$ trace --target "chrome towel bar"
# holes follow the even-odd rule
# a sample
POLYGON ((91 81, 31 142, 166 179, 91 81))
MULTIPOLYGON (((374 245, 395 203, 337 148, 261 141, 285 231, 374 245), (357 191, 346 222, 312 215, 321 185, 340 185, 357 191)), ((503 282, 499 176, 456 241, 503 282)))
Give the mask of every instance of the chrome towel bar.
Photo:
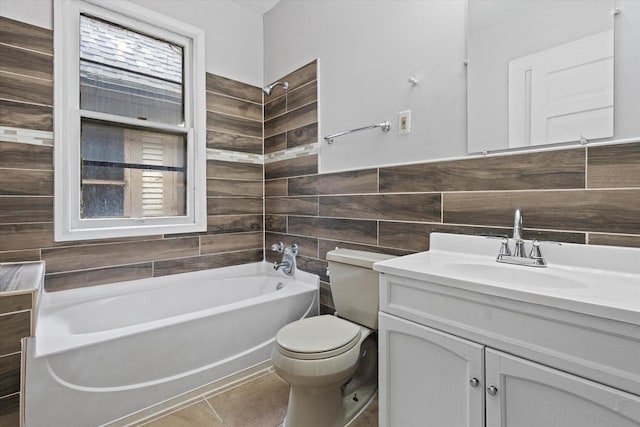
POLYGON ((380 128, 383 132, 387 132, 391 129, 391 125, 389 121, 385 121, 385 122, 369 126, 354 129, 337 133, 324 137, 324 139, 328 144, 332 144, 335 138, 339 137, 356 132, 369 129, 380 128))

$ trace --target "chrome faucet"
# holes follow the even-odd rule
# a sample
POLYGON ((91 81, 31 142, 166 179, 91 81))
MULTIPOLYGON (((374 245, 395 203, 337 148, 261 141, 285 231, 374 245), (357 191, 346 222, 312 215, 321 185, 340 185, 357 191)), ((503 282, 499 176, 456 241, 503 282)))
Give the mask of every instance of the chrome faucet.
MULTIPOLYGON (((282 272, 288 275, 294 275, 296 268, 296 258, 298 251, 298 245, 294 243, 292 245, 287 247, 282 251, 283 255, 281 263, 275 262, 273 266, 274 270, 278 271, 278 270, 282 269, 282 272)), ((277 248, 276 251, 281 252, 277 250, 277 248)))
POLYGON ((520 208, 515 209, 514 221, 513 234, 512 238, 514 239, 515 243, 513 254, 514 257, 525 257, 526 255, 524 245, 524 240, 522 239, 522 235, 523 219, 520 208))
POLYGON ((514 219, 513 236, 512 236, 514 240, 521 240, 522 238, 522 232, 523 220, 520 208, 516 208, 515 211, 514 219))
POLYGON ((540 242, 533 240, 531 252, 527 257, 525 247, 525 242, 522 237, 523 217, 520 208, 516 208, 514 218, 514 224, 512 238, 515 244, 513 254, 509 247, 509 239, 506 237, 503 238, 501 244, 496 260, 497 262, 520 265, 538 267, 546 267, 546 263, 540 250, 540 242))

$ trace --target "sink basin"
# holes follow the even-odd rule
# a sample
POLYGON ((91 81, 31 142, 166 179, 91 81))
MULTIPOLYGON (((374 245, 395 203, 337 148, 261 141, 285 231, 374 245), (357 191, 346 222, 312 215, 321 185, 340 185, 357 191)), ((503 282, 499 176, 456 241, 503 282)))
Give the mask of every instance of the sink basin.
POLYGON ((541 270, 528 267, 516 266, 512 266, 501 264, 456 263, 448 263, 443 266, 453 275, 459 277, 467 277, 471 279, 475 279, 482 278, 486 281, 493 281, 520 287, 529 286, 534 287, 569 288, 583 288, 587 285, 577 280, 571 279, 547 270, 541 270))

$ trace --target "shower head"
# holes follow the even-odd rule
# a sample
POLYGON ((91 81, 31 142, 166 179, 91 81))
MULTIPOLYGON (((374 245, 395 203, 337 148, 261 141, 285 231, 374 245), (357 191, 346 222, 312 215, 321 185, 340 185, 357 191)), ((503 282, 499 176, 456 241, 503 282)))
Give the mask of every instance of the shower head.
POLYGON ((262 89, 265 94, 265 95, 269 96, 271 93, 274 87, 278 85, 282 85, 283 89, 287 90, 290 84, 286 81, 282 82, 279 81, 269 85, 262 89))

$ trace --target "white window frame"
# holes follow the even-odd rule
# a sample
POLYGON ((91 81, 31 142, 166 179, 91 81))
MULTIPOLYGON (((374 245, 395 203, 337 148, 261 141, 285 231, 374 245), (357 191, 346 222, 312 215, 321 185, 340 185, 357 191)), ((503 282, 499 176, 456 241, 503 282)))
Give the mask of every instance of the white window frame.
POLYGON ((55 0, 54 5, 54 172, 55 179, 54 196, 54 227, 55 241, 65 241, 206 231, 207 226, 206 209, 206 105, 204 32, 200 29, 125 1, 77 0, 55 0), (90 118, 126 126, 138 126, 152 130, 167 131, 183 135, 187 138, 185 184, 186 200, 186 216, 176 216, 135 218, 81 218, 81 143, 80 126, 82 118, 90 118), (182 46, 184 50, 184 86, 185 120, 184 127, 90 111, 80 110, 80 14, 86 14, 182 46))

